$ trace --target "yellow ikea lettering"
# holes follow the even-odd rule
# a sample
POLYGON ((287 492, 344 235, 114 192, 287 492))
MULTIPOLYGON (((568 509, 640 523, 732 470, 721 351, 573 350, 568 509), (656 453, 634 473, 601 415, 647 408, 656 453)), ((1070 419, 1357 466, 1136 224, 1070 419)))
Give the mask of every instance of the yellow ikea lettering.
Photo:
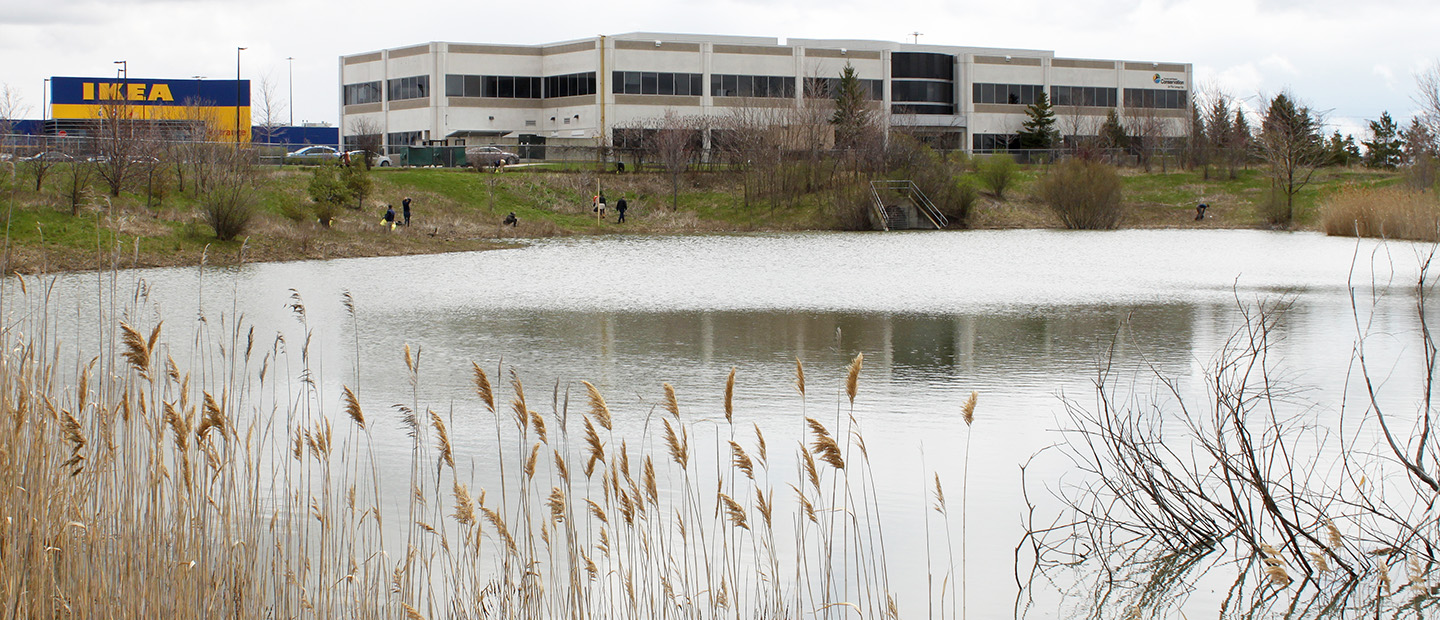
POLYGON ((162 101, 171 102, 175 101, 167 84, 152 84, 147 101, 162 101))
POLYGON ((85 82, 82 85, 82 100, 95 100, 95 83, 85 82))
POLYGON ((114 83, 101 83, 99 86, 98 98, 102 100, 114 100, 123 98, 122 84, 114 83))
POLYGON ((127 84, 126 100, 135 101, 145 101, 145 84, 135 83, 127 84))

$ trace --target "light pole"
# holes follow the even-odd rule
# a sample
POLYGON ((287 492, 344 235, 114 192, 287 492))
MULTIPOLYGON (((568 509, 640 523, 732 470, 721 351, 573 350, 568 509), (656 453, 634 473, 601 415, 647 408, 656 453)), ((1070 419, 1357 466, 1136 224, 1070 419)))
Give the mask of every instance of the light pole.
POLYGON ((207 103, 203 96, 203 79, 207 76, 193 75, 192 79, 197 80, 195 95, 186 105, 194 109, 189 113, 194 117, 187 123, 191 128, 190 141, 208 141, 212 128, 208 125, 212 117, 211 112, 207 110, 203 112, 199 109, 213 104, 207 103), (198 125, 198 133, 196 129, 198 125))
POLYGON ((293 57, 287 57, 289 68, 289 108, 290 112, 289 125, 293 127, 294 125, 293 118, 294 114, 293 105, 293 57))
POLYGON ((246 47, 237 47, 236 78, 236 84, 235 119, 235 137, 236 147, 238 148, 240 141, 240 114, 241 92, 240 76, 241 74, 241 52, 247 49, 246 47))
POLYGON ((124 80, 128 77, 128 64, 126 60, 118 60, 111 63, 114 64, 121 65, 117 72, 117 77, 124 80))
POLYGON ((42 133, 43 131, 43 122, 49 120, 48 114, 49 108, 48 86, 51 78, 45 78, 42 87, 42 133))

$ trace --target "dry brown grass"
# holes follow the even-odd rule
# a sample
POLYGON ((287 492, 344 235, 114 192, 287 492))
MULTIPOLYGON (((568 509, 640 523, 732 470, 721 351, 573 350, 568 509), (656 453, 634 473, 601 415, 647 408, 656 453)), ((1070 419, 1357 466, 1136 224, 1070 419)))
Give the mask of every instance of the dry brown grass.
POLYGON ((1322 203, 1322 224, 1326 234, 1334 236, 1350 236, 1427 241, 1440 241, 1440 201, 1433 192, 1418 191, 1402 187, 1366 188, 1347 187, 1322 203))

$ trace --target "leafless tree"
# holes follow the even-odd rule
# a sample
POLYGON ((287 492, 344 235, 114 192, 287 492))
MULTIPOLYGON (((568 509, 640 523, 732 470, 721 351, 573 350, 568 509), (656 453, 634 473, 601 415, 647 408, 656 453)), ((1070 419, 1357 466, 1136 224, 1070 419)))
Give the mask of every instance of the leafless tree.
POLYGON ((1415 98, 1421 109, 1421 116, 1430 129, 1431 135, 1440 135, 1440 62, 1439 60, 1417 75, 1417 93, 1415 98))
POLYGON ((703 133, 705 124, 702 118, 682 116, 673 110, 668 110, 657 121, 654 133, 650 135, 648 150, 665 169, 670 177, 672 185, 672 210, 678 208, 678 187, 680 178, 693 162, 703 146, 703 133))
POLYGON ((1134 106, 1127 106, 1124 110, 1124 123, 1131 139, 1131 146, 1139 157, 1143 169, 1147 172, 1152 170, 1154 156, 1161 149, 1165 135, 1165 123, 1154 108, 1134 106))
POLYGON ((96 149, 98 153, 96 172, 106 184, 111 197, 117 197, 127 184, 156 162, 154 154, 156 143, 148 121, 142 117, 140 106, 131 105, 127 100, 110 100, 100 107, 100 117, 97 122, 96 149))
POLYGON ((12 135, 14 131, 16 122, 22 119, 29 112, 29 107, 24 102, 18 90, 7 83, 0 83, 0 153, 13 153, 12 135))
POLYGON ((1326 160, 1319 130, 1323 123, 1321 115, 1298 103, 1288 93, 1282 92, 1268 99, 1269 105, 1255 143, 1258 156, 1265 163, 1277 195, 1272 197, 1269 218, 1273 224, 1289 225, 1294 215, 1294 198, 1312 179, 1315 172, 1326 160))
POLYGON ((345 148, 365 151, 367 169, 371 164, 369 157, 371 153, 379 153, 383 147, 383 129, 379 123, 371 118, 365 117, 354 117, 349 120, 347 134, 344 139, 345 143, 345 148))
POLYGON ((85 153, 95 150, 93 146, 87 146, 80 140, 66 141, 63 152, 71 159, 59 163, 60 190, 70 207, 72 216, 78 216, 83 207, 93 199, 92 185, 96 172, 96 164, 84 160, 85 153))
POLYGON ((258 122, 256 126, 256 132, 261 141, 267 144, 273 143, 276 137, 280 135, 282 128, 286 125, 288 108, 286 102, 278 93, 278 86, 271 74, 267 73, 261 76, 258 85, 258 122))

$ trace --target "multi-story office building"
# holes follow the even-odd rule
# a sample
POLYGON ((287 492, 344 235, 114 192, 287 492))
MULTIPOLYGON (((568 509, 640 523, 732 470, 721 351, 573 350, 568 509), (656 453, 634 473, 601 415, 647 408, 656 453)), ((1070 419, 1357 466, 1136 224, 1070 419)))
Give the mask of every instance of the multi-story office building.
POLYGON ((824 40, 648 33, 632 33, 532 46, 436 42, 340 57, 339 68, 342 93, 341 130, 347 141, 360 134, 383 134, 386 146, 505 144, 597 145, 612 143, 617 128, 642 127, 671 110, 681 115, 723 116, 740 107, 804 107, 809 96, 831 91, 845 65, 853 65, 869 97, 877 101, 889 128, 907 130, 943 147, 982 150, 1015 147, 1014 136, 1026 118, 1025 110, 1043 91, 1051 97, 1063 135, 1095 135, 1109 110, 1163 135, 1179 136, 1186 126, 1191 98, 1192 70, 1188 63, 1059 58, 1052 51, 969 47, 854 40, 824 40))

